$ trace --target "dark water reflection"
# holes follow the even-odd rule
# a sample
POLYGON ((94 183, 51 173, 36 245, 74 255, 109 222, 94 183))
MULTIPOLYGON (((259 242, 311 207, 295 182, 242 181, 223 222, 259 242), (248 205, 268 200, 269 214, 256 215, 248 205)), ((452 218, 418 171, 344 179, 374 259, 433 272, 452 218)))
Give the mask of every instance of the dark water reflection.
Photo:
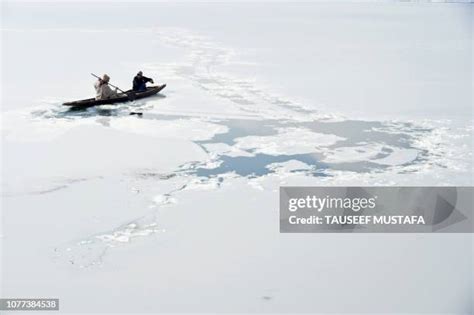
MULTIPOLYGON (((228 127, 228 132, 215 135, 212 139, 204 141, 196 141, 207 151, 204 145, 209 144, 223 143, 231 146, 235 144, 238 138, 250 136, 274 136, 279 134, 279 129, 286 128, 305 128, 320 134, 335 135, 345 139, 328 146, 327 149, 350 148, 356 148, 363 144, 375 144, 381 146, 380 152, 376 153, 372 158, 373 160, 387 157, 394 152, 394 149, 417 149, 414 145, 415 138, 414 134, 427 133, 432 130, 418 128, 408 123, 403 123, 396 125, 373 121, 361 121, 351 120, 332 122, 317 121, 307 122, 299 122, 280 120, 252 120, 230 119, 217 122, 228 127)), ((232 172, 239 175, 252 177, 265 175, 275 172, 270 166, 275 163, 283 163, 291 161, 299 161, 309 166, 310 170, 292 170, 292 172, 302 172, 311 176, 329 176, 326 172, 328 169, 355 172, 373 172, 382 171, 392 166, 375 163, 369 160, 363 161, 332 163, 323 162, 324 156, 319 152, 314 152, 303 154, 285 154, 273 155, 258 153, 251 149, 246 151, 253 156, 232 156, 220 155, 217 160, 219 166, 212 168, 202 165, 196 164, 189 168, 185 168, 188 172, 198 176, 209 177, 232 172)), ((418 156, 408 164, 416 164, 425 160, 426 151, 419 150, 418 156)))

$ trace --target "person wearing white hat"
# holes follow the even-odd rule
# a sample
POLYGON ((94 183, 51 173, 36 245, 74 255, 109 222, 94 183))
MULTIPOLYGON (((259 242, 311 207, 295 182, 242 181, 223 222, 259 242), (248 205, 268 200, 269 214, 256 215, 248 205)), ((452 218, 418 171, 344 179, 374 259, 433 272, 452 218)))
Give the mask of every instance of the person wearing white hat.
POLYGON ((99 78, 97 82, 93 85, 96 91, 96 100, 98 100, 109 99, 117 96, 117 89, 113 90, 112 90, 108 84, 109 80, 110 82, 110 77, 106 74, 104 74, 102 78, 99 78))

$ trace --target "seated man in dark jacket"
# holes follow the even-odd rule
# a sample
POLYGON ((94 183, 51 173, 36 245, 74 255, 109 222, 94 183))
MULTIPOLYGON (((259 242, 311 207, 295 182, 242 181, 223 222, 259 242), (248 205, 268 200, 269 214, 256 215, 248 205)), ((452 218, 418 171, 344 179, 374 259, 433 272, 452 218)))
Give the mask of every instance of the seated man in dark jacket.
POLYGON ((133 90, 138 92, 147 90, 146 89, 146 83, 149 82, 154 83, 153 79, 143 76, 143 75, 142 71, 139 71, 133 80, 133 90))

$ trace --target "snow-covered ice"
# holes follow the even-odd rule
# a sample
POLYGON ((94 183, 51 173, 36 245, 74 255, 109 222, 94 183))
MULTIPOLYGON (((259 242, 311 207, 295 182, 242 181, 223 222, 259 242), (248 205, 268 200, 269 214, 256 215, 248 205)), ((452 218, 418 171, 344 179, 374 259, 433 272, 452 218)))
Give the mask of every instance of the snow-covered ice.
POLYGON ((473 185, 472 46, 472 6, 464 4, 260 2, 230 3, 159 3, 125 4, 54 4, 2 3, 2 224, 1 295, 17 297, 60 297, 63 312, 279 312, 466 313, 472 305, 472 235, 439 234, 279 235, 278 188, 284 185, 473 185), (111 74, 112 82, 126 89, 138 69, 168 87, 158 96, 125 104, 103 106, 70 112, 60 103, 93 95, 91 72, 111 74), (144 112, 141 117, 128 115, 132 111, 144 112))

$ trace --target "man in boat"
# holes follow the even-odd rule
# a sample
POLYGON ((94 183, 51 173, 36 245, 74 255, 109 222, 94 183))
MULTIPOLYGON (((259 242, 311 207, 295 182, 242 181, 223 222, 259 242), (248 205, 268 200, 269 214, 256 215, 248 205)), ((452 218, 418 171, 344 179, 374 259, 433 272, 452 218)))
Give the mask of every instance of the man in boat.
POLYGON ((101 100, 113 98, 118 96, 117 89, 113 90, 112 90, 108 84, 110 77, 106 74, 104 74, 102 78, 99 78, 97 82, 94 85, 96 92, 96 100, 101 100))
POLYGON ((146 83, 148 82, 154 83, 153 79, 143 76, 143 75, 142 71, 139 71, 133 80, 133 91, 141 92, 146 90, 146 83))

